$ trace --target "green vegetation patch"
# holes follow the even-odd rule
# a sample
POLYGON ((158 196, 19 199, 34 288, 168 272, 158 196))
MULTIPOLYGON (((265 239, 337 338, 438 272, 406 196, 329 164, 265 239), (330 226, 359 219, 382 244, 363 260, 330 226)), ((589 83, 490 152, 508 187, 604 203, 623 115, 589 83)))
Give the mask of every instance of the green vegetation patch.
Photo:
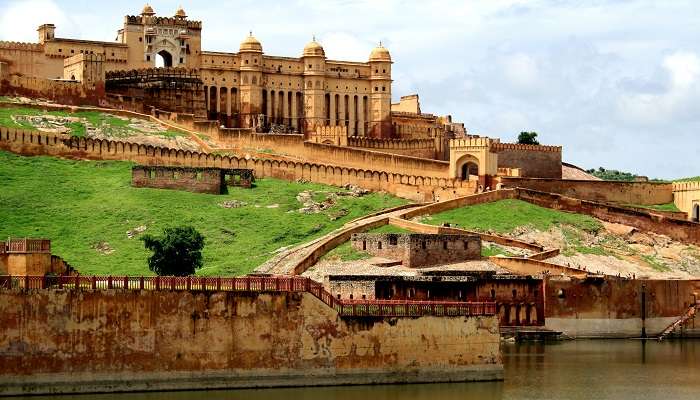
POLYGON ((590 232, 597 232, 602 228, 602 224, 595 218, 585 215, 553 210, 537 206, 520 200, 507 199, 494 202, 459 208, 436 214, 422 221, 434 225, 441 225, 445 223, 455 224, 464 229, 480 231, 491 231, 499 233, 508 233, 521 226, 529 226, 544 232, 554 225, 569 225, 590 232))
POLYGON ((676 180, 673 181, 675 182, 687 182, 696 181, 700 181, 700 176, 694 176, 696 177, 691 177, 683 178, 676 180))
POLYGON ((662 204, 658 205, 643 205, 631 204, 627 204, 627 206, 639 208, 643 208, 648 209, 660 211, 679 212, 681 212, 680 211, 675 204, 676 203, 671 202, 671 203, 662 204))
POLYGON ((671 271, 671 270, 668 266, 663 263, 659 261, 654 257, 650 255, 642 255, 641 258, 651 267, 655 270, 661 272, 666 272, 671 271))
POLYGON ((494 244, 482 244, 481 255, 483 257, 502 256, 511 257, 515 256, 515 255, 502 247, 494 244))
POLYGON ((307 215, 297 211, 303 206, 296 200, 297 194, 305 190, 324 191, 341 191, 341 189, 319 184, 303 184, 271 179, 258 179, 254 189, 230 188, 227 195, 198 194, 181 191, 130 187, 131 162, 102 162, 62 160, 49 157, 23 157, 0 151, 0 180, 3 186, 0 192, 0 237, 31 237, 52 239, 52 253, 64 258, 83 274, 118 275, 152 275, 146 264, 148 254, 139 238, 141 233, 160 234, 166 226, 191 225, 205 236, 204 264, 198 275, 239 275, 248 273, 274 255, 275 250, 319 237, 358 217, 387 208, 405 204, 404 200, 383 194, 371 194, 361 197, 339 196, 336 205, 321 213, 307 215), (221 205, 234 200, 247 204, 226 209, 221 205), (344 209, 342 217, 333 220, 328 216, 344 209))

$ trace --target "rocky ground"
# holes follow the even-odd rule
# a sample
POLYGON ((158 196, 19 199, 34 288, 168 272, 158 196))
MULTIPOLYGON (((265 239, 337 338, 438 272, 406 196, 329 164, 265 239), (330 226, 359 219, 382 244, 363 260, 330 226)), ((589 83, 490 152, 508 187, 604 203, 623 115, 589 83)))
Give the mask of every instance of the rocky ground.
POLYGON ((691 278, 700 277, 700 248, 675 241, 664 235, 641 232, 634 228, 624 225, 602 222, 604 228, 595 233, 585 231, 566 226, 554 226, 545 232, 523 227, 514 230, 509 236, 522 240, 536 243, 549 248, 561 248, 561 254, 547 261, 579 268, 583 268, 589 271, 614 275, 657 278, 691 278))

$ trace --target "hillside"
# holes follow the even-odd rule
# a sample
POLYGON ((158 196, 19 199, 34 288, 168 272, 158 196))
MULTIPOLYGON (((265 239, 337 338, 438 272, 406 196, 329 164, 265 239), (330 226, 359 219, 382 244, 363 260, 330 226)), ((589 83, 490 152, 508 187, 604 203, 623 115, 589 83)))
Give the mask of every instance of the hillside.
POLYGON ((0 176, 3 186, 0 196, 0 237, 42 237, 51 239, 53 253, 63 257, 82 274, 150 275, 146 262, 147 253, 138 237, 144 228, 147 233, 160 234, 165 227, 185 224, 194 226, 205 236, 204 265, 198 275, 238 275, 247 273, 270 257, 279 248, 307 241, 336 229, 348 221, 373 212, 405 203, 405 201, 383 194, 370 194, 360 197, 341 195, 347 190, 318 184, 294 183, 272 179, 259 179, 253 189, 231 188, 228 195, 211 195, 167 190, 136 188, 130 186, 131 162, 113 162, 71 161, 47 157, 24 157, 0 151, 0 176), (317 213, 299 211, 303 206, 297 197, 306 203, 327 201, 330 207, 317 213), (236 206, 235 201, 246 203, 238 208, 224 208, 236 206))
MULTIPOLYGON (((687 278, 700 276, 700 248, 673 241, 666 236, 642 232, 627 226, 607 223, 589 216, 544 208, 519 200, 504 200, 495 202, 460 208, 421 218, 422 222, 435 225, 449 224, 453 226, 476 231, 495 233, 538 244, 548 248, 561 248, 561 255, 549 260, 558 264, 575 266, 614 275, 645 276, 660 278, 678 277, 687 278)), ((511 254, 514 250, 487 243, 484 248, 483 255, 511 254)))

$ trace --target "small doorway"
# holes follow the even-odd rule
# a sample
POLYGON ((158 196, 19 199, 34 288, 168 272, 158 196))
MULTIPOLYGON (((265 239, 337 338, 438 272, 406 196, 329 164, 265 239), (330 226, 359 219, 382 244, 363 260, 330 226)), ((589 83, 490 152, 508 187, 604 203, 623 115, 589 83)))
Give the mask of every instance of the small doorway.
POLYGON ((461 170, 461 179, 464 180, 469 180, 469 175, 478 176, 478 165, 474 163, 470 162, 466 162, 468 163, 463 164, 461 170))
POLYGON ((700 204, 695 204, 693 205, 691 221, 696 222, 700 222, 700 204))

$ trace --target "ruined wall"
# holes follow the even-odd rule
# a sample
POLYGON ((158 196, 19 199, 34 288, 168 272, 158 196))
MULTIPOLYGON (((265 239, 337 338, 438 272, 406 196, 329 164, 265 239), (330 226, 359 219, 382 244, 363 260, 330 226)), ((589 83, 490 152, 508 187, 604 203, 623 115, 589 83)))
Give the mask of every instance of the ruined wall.
POLYGON ((255 176, 260 178, 271 177, 291 181, 303 179, 315 182, 339 186, 352 184, 374 191, 384 191, 416 201, 432 200, 433 191, 438 188, 473 188, 472 183, 459 180, 417 175, 395 173, 365 168, 374 166, 369 162, 358 168, 343 167, 321 163, 270 160, 266 159, 250 159, 179 150, 125 142, 95 139, 77 138, 67 139, 63 136, 19 129, 0 127, 0 149, 24 155, 48 155, 97 160, 127 160, 146 165, 231 168, 253 169, 255 176))
POLYGON ((665 204, 673 201, 672 185, 668 183, 634 182, 594 181, 547 179, 533 179, 509 177, 500 177, 500 182, 506 187, 511 188, 518 187, 541 191, 561 194, 570 197, 587 200, 603 202, 644 205, 665 204))
POLYGON ((49 79, 11 75, 9 78, 0 82, 0 95, 48 99, 61 104, 70 105, 104 105, 105 91, 103 82, 89 83, 68 82, 64 81, 54 81, 49 79))
POLYGON ((352 235, 352 246, 355 250, 368 252, 373 255, 402 261, 403 265, 410 268, 459 262, 469 260, 479 259, 481 252, 481 238, 476 235, 452 234, 382 234, 361 233, 352 235))
POLYGON ((547 178, 562 179, 562 148, 559 146, 551 146, 529 145, 505 143, 493 143, 490 151, 498 153, 498 168, 518 168, 522 177, 547 178))
POLYGON ((673 182, 673 201, 677 208, 683 212, 687 213, 687 218, 692 221, 696 222, 700 221, 700 181, 696 181, 692 182, 673 182))
POLYGON ((137 187, 144 187, 183 190, 200 193, 221 194, 223 187, 223 176, 221 170, 205 168, 186 168, 156 167, 136 166, 132 168, 132 186, 137 187))
POLYGON ((430 138, 414 139, 378 139, 363 137, 348 137, 348 146, 356 148, 372 149, 381 152, 408 156, 422 158, 436 159, 436 150, 435 139, 430 138))
POLYGON ((498 326, 496 317, 339 318, 333 310, 309 293, 258 293, 171 291, 124 291, 115 289, 102 291, 82 290, 0 290, 0 317, 3 334, 0 338, 0 394, 22 394, 183 389, 200 389, 304 385, 460 381, 502 379, 498 326))
POLYGON ((645 326, 648 335, 653 336, 657 335, 684 313, 694 300, 693 293, 700 292, 700 280, 636 280, 609 278, 605 279, 590 279, 586 280, 549 278, 545 284, 546 308, 546 328, 561 331, 572 337, 640 337, 642 327, 642 293, 645 292, 645 326))

